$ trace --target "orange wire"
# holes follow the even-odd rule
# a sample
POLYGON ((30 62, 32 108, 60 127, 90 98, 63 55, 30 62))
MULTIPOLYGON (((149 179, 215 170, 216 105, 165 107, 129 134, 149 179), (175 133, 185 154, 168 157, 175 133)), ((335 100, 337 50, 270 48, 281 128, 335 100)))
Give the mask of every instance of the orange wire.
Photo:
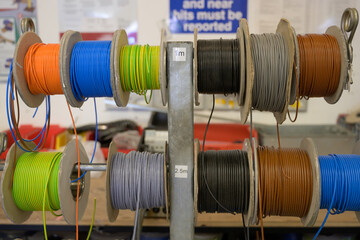
MULTIPOLYGON (((71 117, 72 123, 73 124, 76 141, 77 153, 78 162, 78 166, 80 166, 80 160, 79 149, 79 145, 77 133, 74 120, 69 103, 67 102, 68 109, 71 117)), ((77 189, 76 206, 76 240, 80 239, 79 238, 78 225, 78 215, 79 197, 79 187, 80 181, 77 181, 77 189)), ((78 171, 78 177, 76 178, 80 178, 80 171, 78 171)))
POLYGON ((31 46, 30 46, 25 56, 24 63, 24 70, 25 76, 29 89, 32 94, 43 94, 48 95, 63 94, 60 77, 59 66, 59 56, 60 44, 51 44, 37 43, 31 46))

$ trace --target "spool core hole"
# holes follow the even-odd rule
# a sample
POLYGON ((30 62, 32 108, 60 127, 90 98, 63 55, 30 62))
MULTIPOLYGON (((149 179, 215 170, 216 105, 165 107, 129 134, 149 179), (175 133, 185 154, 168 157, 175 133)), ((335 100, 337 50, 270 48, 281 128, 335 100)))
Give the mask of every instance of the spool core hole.
MULTIPOLYGON (((72 182, 78 178, 78 171, 76 167, 77 165, 77 163, 76 163, 73 168, 73 170, 70 177, 71 182, 70 186, 70 187, 72 194, 74 200, 76 201, 77 193, 77 180, 76 182, 72 182)), ((85 188, 85 176, 78 181, 80 182, 79 189, 79 199, 80 199, 85 188)), ((80 177, 84 172, 85 171, 80 171, 80 177)))

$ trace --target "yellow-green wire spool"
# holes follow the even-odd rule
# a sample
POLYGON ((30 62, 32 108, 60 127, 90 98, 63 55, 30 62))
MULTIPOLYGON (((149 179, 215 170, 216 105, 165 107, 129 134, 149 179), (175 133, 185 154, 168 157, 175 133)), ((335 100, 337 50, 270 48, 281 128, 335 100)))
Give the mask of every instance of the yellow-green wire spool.
POLYGON ((119 64, 121 84, 122 89, 126 92, 133 92, 144 96, 146 103, 150 103, 152 95, 152 90, 160 89, 159 76, 159 62, 160 46, 152 46, 146 45, 142 46, 138 45, 128 45, 122 47, 120 53, 120 57, 119 64), (147 90, 151 90, 150 96, 149 101, 146 96, 147 90))
POLYGON ((57 152, 41 153, 26 153, 20 156, 17 161, 14 176, 12 190, 13 197, 16 204, 22 211, 39 211, 43 210, 43 201, 45 198, 45 211, 51 211, 56 216, 60 216, 53 212, 60 209, 60 204, 58 190, 58 180, 59 166, 62 154, 57 152))

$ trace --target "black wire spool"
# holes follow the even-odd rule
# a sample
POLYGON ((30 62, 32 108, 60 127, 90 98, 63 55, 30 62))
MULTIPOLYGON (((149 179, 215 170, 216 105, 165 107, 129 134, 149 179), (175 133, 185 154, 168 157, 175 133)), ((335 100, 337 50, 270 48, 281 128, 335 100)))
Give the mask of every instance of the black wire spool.
POLYGON ((218 151, 210 150, 205 152, 200 152, 198 156, 198 212, 216 213, 246 213, 249 205, 250 179, 248 156, 246 151, 234 150, 228 150, 218 151))
POLYGON ((230 40, 221 38, 217 40, 197 40, 198 70, 198 89, 199 93, 208 94, 238 94, 240 89, 240 48, 238 39, 232 39, 230 40))

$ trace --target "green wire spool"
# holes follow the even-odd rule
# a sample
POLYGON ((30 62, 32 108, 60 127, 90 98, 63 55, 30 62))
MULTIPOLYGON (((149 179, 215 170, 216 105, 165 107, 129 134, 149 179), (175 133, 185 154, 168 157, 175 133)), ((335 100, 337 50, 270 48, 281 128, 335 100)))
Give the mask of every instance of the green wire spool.
MULTIPOLYGON (((8 152, 1 180, 1 196, 3 209, 7 217, 13 222, 19 224, 25 222, 31 215, 33 211, 42 211, 44 203, 45 210, 50 211, 57 216, 62 215, 67 223, 72 224, 76 224, 76 188, 72 187, 71 181, 77 178, 77 174, 74 174, 73 170, 77 163, 77 150, 76 141, 72 140, 67 145, 63 153, 29 153, 22 150, 14 144, 13 144, 8 152), (60 210, 59 214, 53 212, 60 210), (45 203, 43 200, 45 196, 45 203)), ((90 174, 86 174, 82 179, 79 201, 79 220, 83 215, 87 205, 90 187, 90 174)), ((83 147, 79 142, 80 163, 89 163, 89 160, 83 147)), ((32 149, 36 145, 30 141, 27 145, 32 149)))

